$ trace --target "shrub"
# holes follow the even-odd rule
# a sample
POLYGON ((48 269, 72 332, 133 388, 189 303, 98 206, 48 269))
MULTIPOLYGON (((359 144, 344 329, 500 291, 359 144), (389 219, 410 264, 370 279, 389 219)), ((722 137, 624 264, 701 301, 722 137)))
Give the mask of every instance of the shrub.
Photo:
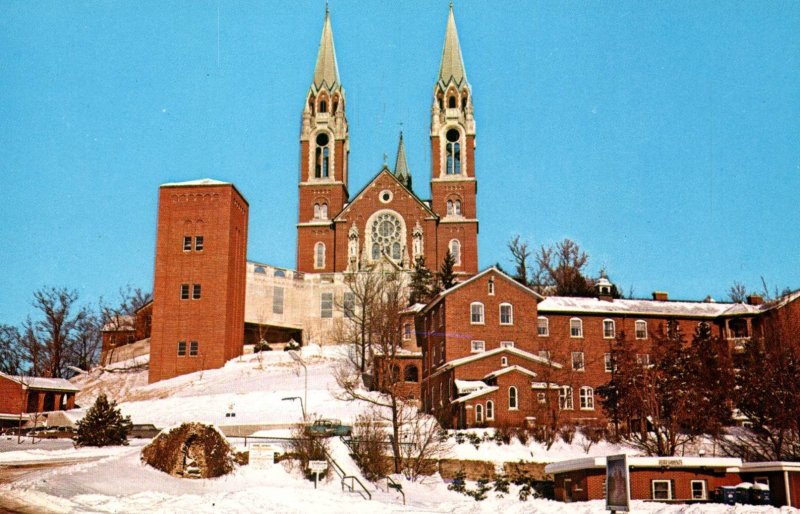
POLYGON ((272 351, 271 347, 266 341, 262 340, 261 341, 255 344, 253 350, 254 353, 258 353, 264 351, 272 351))
POLYGON ((359 466, 365 478, 371 481, 375 481, 386 476, 390 470, 389 462, 384 451, 387 437, 385 430, 381 427, 375 414, 370 413, 357 416, 353 431, 351 447, 354 459, 359 466))
POLYGON ((466 434, 469 441, 477 450, 483 441, 481 437, 474 433, 471 432, 466 434))
POLYGON ((510 444, 512 432, 510 427, 507 425, 498 425, 495 429, 493 438, 498 446, 505 444, 510 444))
POLYGON ((563 441, 568 444, 572 444, 576 430, 576 426, 569 424, 565 424, 560 427, 559 431, 559 435, 562 440, 563 441))
POLYGON ((463 469, 458 471, 455 475, 453 480, 448 486, 448 490, 461 493, 466 495, 466 490, 465 479, 466 475, 463 469))
MULTIPOLYGON (((327 460, 329 448, 328 438, 324 437, 311 437, 306 432, 306 427, 301 424, 295 427, 292 432, 292 438, 289 444, 291 452, 300 463, 303 472, 307 479, 314 480, 315 475, 308 471, 308 463, 312 460, 327 460)), ((326 477, 331 471, 329 466, 323 476, 326 477)))
POLYGON ((509 493, 509 482, 505 475, 496 475, 494 483, 494 490, 498 493, 505 494, 509 493))
POLYGON ((75 446, 95 446, 100 447, 104 446, 127 445, 127 437, 132 427, 130 416, 123 416, 113 400, 109 403, 105 394, 101 394, 96 400, 94 404, 87 412, 83 419, 77 422, 77 430, 74 441, 75 446))
POLYGON ((489 480, 484 477, 477 481, 476 486, 478 487, 474 490, 468 491, 468 494, 473 497, 476 501, 480 501, 484 500, 487 496, 487 492, 491 490, 491 489, 488 485, 489 480))

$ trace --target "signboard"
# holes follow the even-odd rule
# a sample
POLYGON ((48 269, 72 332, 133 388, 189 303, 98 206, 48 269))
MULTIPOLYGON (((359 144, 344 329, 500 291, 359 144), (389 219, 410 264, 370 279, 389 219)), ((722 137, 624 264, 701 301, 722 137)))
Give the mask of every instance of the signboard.
POLYGON ((276 448, 270 444, 264 443, 253 443, 250 445, 249 456, 249 465, 258 469, 263 469, 271 467, 275 461, 276 448))
POLYGON ((308 469, 313 473, 321 473, 326 471, 328 465, 326 460, 318 461, 313 460, 308 462, 308 469))
POLYGON ((630 484, 629 469, 627 461, 627 455, 606 456, 606 509, 612 512, 630 512, 630 484))

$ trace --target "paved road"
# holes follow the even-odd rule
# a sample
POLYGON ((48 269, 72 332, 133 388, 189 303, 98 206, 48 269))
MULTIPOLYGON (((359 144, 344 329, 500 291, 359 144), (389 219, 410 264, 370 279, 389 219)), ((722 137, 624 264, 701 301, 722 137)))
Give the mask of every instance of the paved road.
MULTIPOLYGON (((0 465, 0 484, 6 484, 14 482, 29 475, 48 469, 77 463, 97 460, 104 457, 99 456, 97 457, 87 457, 76 459, 66 459, 55 462, 39 462, 17 463, 10 465, 0 465)), ((40 507, 34 509, 26 504, 15 499, 4 496, 0 490, 0 514, 42 514, 43 512, 40 507)))

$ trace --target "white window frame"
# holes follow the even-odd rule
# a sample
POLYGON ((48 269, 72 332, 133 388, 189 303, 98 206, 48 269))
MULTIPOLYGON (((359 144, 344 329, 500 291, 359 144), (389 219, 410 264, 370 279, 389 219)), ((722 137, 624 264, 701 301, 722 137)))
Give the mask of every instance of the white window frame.
POLYGON ((549 318, 542 316, 537 317, 537 335, 540 337, 549 337, 549 318))
POLYGON ((583 338, 583 325, 581 319, 576 317, 570 319, 570 326, 569 324, 570 336, 572 338, 583 338))
POLYGON ((471 343, 471 353, 480 353, 485 352, 485 341, 479 340, 472 340, 471 343))
POLYGON ((508 360, 506 356, 502 356, 500 360, 500 365, 504 367, 508 366, 508 360))
POLYGON ((604 356, 604 371, 607 373, 612 373, 614 370, 613 357, 612 353, 605 353, 604 356))
POLYGON ((485 324, 485 308, 483 303, 479 302, 472 302, 470 305, 470 324, 477 325, 481 325, 485 324), (475 307, 479 307, 478 320, 475 320, 476 316, 474 309, 475 307))
POLYGON ((573 391, 571 386, 562 386, 559 390, 559 410, 574 410, 573 391))
POLYGON ((488 400, 486 404, 486 420, 494 420, 494 403, 492 400, 488 400))
POLYGON ((673 500, 672 487, 672 480, 659 480, 653 479, 655 480, 651 480, 651 499, 656 500, 673 500), (656 488, 656 484, 662 484, 667 483, 667 498, 656 498, 656 494, 655 490, 656 488))
POLYGON ((499 309, 499 315, 500 325, 504 325, 508 326, 514 324, 513 313, 513 304, 506 302, 500 304, 499 309), (504 307, 508 308, 508 321, 503 321, 503 317, 504 317, 503 313, 504 307))
POLYGON ((451 254, 455 258, 454 266, 461 266, 462 260, 462 246, 459 239, 451 239, 448 244, 448 248, 451 254))
POLYGON ((585 371, 585 356, 584 352, 580 351, 571 351, 571 357, 572 369, 575 371, 585 371), (576 367, 576 357, 580 358, 580 367, 576 367))
POLYGON ((488 281, 488 295, 493 296, 494 296, 495 292, 495 285, 494 278, 490 277, 488 281))
POLYGON ((192 357, 197 357, 199 353, 199 343, 197 340, 193 340, 189 342, 189 348, 188 355, 192 357))
POLYGON ((406 340, 410 340, 411 338, 412 330, 411 326, 412 326, 411 322, 405 322, 403 326, 403 339, 406 340))
POLYGON ((479 403, 475 405, 475 420, 476 424, 485 422, 484 421, 483 416, 483 405, 479 403))
POLYGON ((333 292, 320 292, 320 318, 325 319, 329 319, 333 317, 333 292))
POLYGON ((638 364, 642 366, 649 366, 650 364, 650 357, 649 353, 645 353, 643 354, 636 354, 636 359, 638 364))
POLYGON ((594 391, 592 387, 586 386, 582 386, 579 391, 580 410, 594 410, 594 391))
POLYGON ((501 341, 500 346, 502 348, 513 348, 516 346, 515 345, 514 341, 501 341))
POLYGON ((603 319, 603 339, 614 339, 616 335, 615 325, 615 321, 612 319, 603 319))
POLYGON ((648 337, 647 322, 644 320, 635 320, 635 338, 638 340, 646 340, 648 337), (640 338, 640 329, 639 331, 640 326, 643 326, 643 334, 640 338))
POLYGON ((326 253, 326 245, 322 242, 317 242, 314 247, 314 269, 325 269, 326 253))
POLYGON ((542 392, 538 392, 537 395, 537 401, 538 403, 543 404, 547 403, 546 394, 547 393, 542 392))
POLYGON ((514 386, 510 386, 508 392, 508 400, 509 410, 515 411, 519 409, 519 404, 518 389, 514 386))
POLYGON ((707 486, 706 480, 691 480, 690 483, 691 500, 704 500, 708 499, 707 486), (702 489, 701 496, 696 496, 694 486, 697 482, 702 485, 702 489))

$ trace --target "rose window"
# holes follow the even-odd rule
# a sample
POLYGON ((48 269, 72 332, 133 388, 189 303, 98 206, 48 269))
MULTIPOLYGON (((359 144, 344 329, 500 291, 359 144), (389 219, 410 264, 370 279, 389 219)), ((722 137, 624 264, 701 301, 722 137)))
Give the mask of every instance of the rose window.
POLYGON ((371 229, 372 246, 371 251, 372 260, 378 260, 382 254, 388 256, 395 261, 401 261, 401 221, 393 214, 389 213, 385 213, 378 216, 373 222, 371 229))

